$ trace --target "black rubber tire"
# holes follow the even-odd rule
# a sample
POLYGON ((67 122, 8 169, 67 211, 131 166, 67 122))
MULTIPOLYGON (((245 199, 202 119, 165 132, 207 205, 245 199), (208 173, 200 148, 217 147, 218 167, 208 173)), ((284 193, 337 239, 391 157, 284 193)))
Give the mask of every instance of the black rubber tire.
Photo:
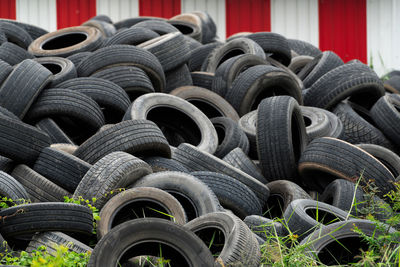
POLYGON ((259 65, 270 65, 267 61, 255 55, 251 54, 243 54, 245 55, 240 55, 230 58, 224 62, 220 65, 218 67, 215 72, 215 77, 216 81, 212 84, 213 86, 212 90, 222 96, 225 96, 227 92, 231 87, 234 81, 239 75, 241 73, 247 69, 254 66, 259 65))
POLYGON ((138 16, 140 17, 135 17, 124 19, 114 23, 114 25, 118 31, 124 28, 129 28, 140 22, 147 20, 158 20, 165 21, 165 18, 146 16, 138 16))
POLYGON ((315 58, 310 56, 304 55, 300 55, 302 56, 297 56, 292 58, 290 65, 288 67, 292 72, 296 74, 296 75, 300 73, 303 68, 311 61, 315 58))
POLYGON ((250 158, 254 159, 258 159, 258 152, 256 138, 256 132, 257 114, 257 110, 254 110, 244 115, 240 118, 238 123, 240 128, 245 132, 248 138, 250 147, 249 152, 249 154, 250 158))
POLYGON ((21 27, 15 24, 7 22, 2 20, 1 22, 0 20, 0 28, 1 30, 5 35, 8 41, 13 43, 26 50, 33 40, 32 39, 28 32, 27 32, 21 27))
POLYGON ((209 250, 203 242, 196 235, 186 228, 167 220, 156 218, 141 218, 143 219, 133 220, 119 225, 114 228, 98 242, 91 255, 88 265, 88 267, 115 266, 119 262, 122 264, 132 257, 144 255, 160 256, 160 245, 162 252, 163 259, 170 259, 174 266, 187 266, 192 267, 213 266, 214 260, 209 250), (176 252, 180 254, 179 257, 173 256, 176 252), (111 243, 110 240, 117 240, 111 243), (156 243, 153 247, 151 243, 156 243))
POLYGON ((389 80, 384 81, 384 87, 387 92, 392 93, 400 94, 400 76, 394 76, 388 79, 389 80))
POLYGON ((241 148, 236 148, 232 150, 222 159, 226 162, 234 167, 239 169, 251 176, 259 181, 264 184, 268 182, 262 174, 260 169, 256 166, 252 160, 245 154, 241 148))
POLYGON ((77 186, 76 190, 74 192, 73 197, 76 198, 83 197, 83 199, 88 199, 92 204, 94 206, 100 210, 111 197, 111 191, 121 188, 125 188, 134 183, 139 179, 148 174, 152 173, 151 167, 143 161, 125 152, 117 151, 106 155, 95 163, 86 173, 77 186), (96 200, 92 201, 94 197, 96 200))
POLYGON ((141 69, 133 66, 116 66, 101 70, 91 75, 90 77, 99 78, 107 80, 112 82, 116 84, 125 90, 129 97, 130 101, 134 101, 138 96, 148 93, 153 93, 154 89, 152 84, 149 78, 145 72, 141 69))
POLYGON ((192 175, 186 173, 166 171, 167 172, 159 172, 148 175, 138 180, 132 187, 155 187, 166 191, 176 198, 181 204, 185 210, 188 221, 208 213, 222 211, 223 209, 220 204, 217 197, 211 189, 207 185, 197 178, 192 175))
POLYGON ((194 71, 196 72, 191 72, 191 76, 193 85, 194 86, 205 88, 211 90, 212 90, 213 83, 215 79, 214 75, 213 73, 198 71, 194 71))
POLYGON ((265 53, 265 54, 272 55, 268 56, 282 63, 283 65, 288 66, 291 61, 291 54, 289 44, 286 38, 282 35, 276 33, 268 32, 256 32, 258 33, 253 33, 245 36, 245 38, 248 38, 254 41, 261 46, 265 53))
POLYGON ((208 44, 203 45, 191 50, 191 56, 188 62, 188 67, 191 72, 196 71, 200 71, 202 65, 204 61, 213 50, 218 47, 222 45, 221 43, 217 42, 213 42, 208 44))
POLYGON ((191 13, 200 17, 202 26, 201 28, 202 30, 202 43, 205 44, 212 42, 217 38, 216 33, 217 30, 216 25, 213 19, 208 12, 202 11, 193 11, 191 13))
POLYGON ((21 62, 26 59, 30 59, 35 58, 24 49, 12 43, 8 42, 5 42, 1 44, 0 49, 0 59, 6 62, 11 65, 15 65, 21 62))
POLYGON ((166 87, 164 91, 164 93, 169 93, 175 89, 179 87, 186 86, 192 86, 193 84, 191 74, 187 65, 186 64, 182 64, 182 65, 177 67, 177 68, 165 72, 166 83, 166 87))
POLYGON ((373 120, 376 124, 382 131, 392 142, 398 146, 400 146, 400 142, 399 131, 398 126, 400 122, 400 115, 399 111, 400 107, 400 97, 393 95, 385 95, 378 100, 374 105, 371 110, 371 115, 373 120))
POLYGON ((299 172, 302 178, 302 182, 309 188, 318 192, 322 193, 323 191, 330 182, 338 178, 345 179, 355 183, 361 176, 360 185, 364 187, 370 179, 374 180, 378 190, 377 195, 382 198, 388 192, 394 189, 393 182, 395 179, 390 171, 380 162, 374 157, 360 148, 341 140, 324 136, 323 138, 314 139, 303 152, 299 161, 299 172))
POLYGON ((34 40, 43 35, 49 32, 41 28, 31 24, 21 22, 15 21, 17 20, 5 19, 0 19, 0 21, 8 22, 16 25, 24 29, 32 38, 34 40))
POLYGON ((288 206, 283 215, 288 227, 292 233, 296 234, 299 236, 298 240, 301 240, 315 230, 321 227, 322 229, 327 225, 340 221, 345 221, 352 218, 348 216, 348 213, 340 209, 328 204, 309 199, 298 199, 291 202, 288 206))
POLYGON ((106 47, 107 46, 120 44, 129 45, 137 45, 139 44, 160 36, 160 35, 153 31, 152 30, 141 27, 132 27, 134 28, 129 28, 119 31, 115 34, 112 36, 103 41, 102 47, 106 47))
POLYGON ((302 106, 300 107, 305 123, 306 121, 306 130, 309 142, 316 138, 323 137, 331 137, 341 139, 344 135, 344 129, 342 121, 338 118, 335 114, 323 109, 312 107, 302 106))
MULTIPOLYGON (((381 235, 393 235, 396 231, 386 225, 378 224, 372 221, 356 219, 358 220, 353 220, 335 223, 327 226, 320 230, 315 231, 305 238, 303 240, 300 244, 305 247, 304 254, 308 257, 318 260, 321 264, 329 266, 337 265, 344 266, 357 261, 362 252, 368 250, 368 244, 364 242, 366 236, 375 239, 379 239, 381 235), (363 237, 353 229, 357 228, 363 233, 363 237)), ((387 246, 391 247, 398 243, 397 239, 393 242, 386 243, 387 246)))
POLYGON ((92 52, 86 51, 82 52, 75 53, 67 57, 67 59, 71 60, 74 64, 77 67, 83 59, 84 59, 88 56, 92 54, 92 52))
POLYGON ((309 63, 297 74, 303 82, 305 88, 308 88, 312 86, 314 82, 315 82, 326 73, 335 68, 340 66, 344 64, 341 58, 335 53, 331 51, 324 51, 322 54, 316 57, 309 63))
POLYGON ((129 45, 114 45, 106 47, 97 50, 81 61, 81 63, 77 66, 78 76, 89 76, 104 69, 117 66, 135 66, 144 70, 152 82, 153 86, 156 91, 161 92, 165 89, 165 76, 161 65, 157 58, 150 52, 144 49, 129 45))
POLYGON ((351 64, 344 64, 328 72, 318 79, 309 89, 305 95, 304 100, 304 105, 318 107, 329 110, 333 109, 338 103, 350 96, 357 98, 358 102, 363 102, 363 107, 370 108, 384 93, 383 84, 375 72, 370 69, 367 65, 356 63, 351 64))
POLYGON ((154 38, 136 46, 151 52, 151 53, 155 55, 161 64, 163 68, 164 72, 174 69, 181 65, 186 63, 190 59, 191 52, 187 43, 182 33, 178 32, 170 32, 172 33, 165 34, 159 37, 154 38))
POLYGON ((290 204, 293 201, 297 199, 311 199, 310 195, 306 192, 298 185, 288 180, 276 180, 268 183, 267 184, 270 190, 270 196, 268 200, 265 204, 263 208, 263 215, 267 217, 272 219, 277 218, 282 218, 284 212, 290 204))
POLYGON ((201 238, 207 246, 216 230, 218 230, 224 237, 220 239, 217 237, 214 239, 216 244, 222 245, 222 239, 224 243, 222 249, 215 245, 216 248, 211 247, 211 251, 217 249, 216 252, 220 252, 216 262, 216 266, 219 262, 225 266, 232 266, 236 265, 240 266, 257 267, 260 265, 261 257, 259 245, 256 239, 244 222, 234 215, 223 212, 218 212, 204 215, 191 221, 184 226, 189 229, 201 238), (221 244, 218 243, 219 240, 221 244))
POLYGON ((183 13, 172 17, 168 20, 166 22, 170 23, 172 25, 176 28, 183 34, 186 36, 199 42, 202 42, 202 34, 203 36, 202 27, 202 21, 199 16, 189 13, 183 13))
POLYGON ((171 151, 168 143, 161 131, 153 122, 146 120, 128 120, 114 125, 106 130, 97 133, 84 142, 73 154, 92 165, 101 158, 112 152, 121 151, 140 156, 161 156, 169 158, 171 157, 171 151))
POLYGON ((154 121, 162 130, 172 146, 176 146, 183 142, 178 139, 173 138, 176 134, 180 135, 184 142, 195 144, 200 149, 210 153, 214 153, 218 145, 218 138, 216 130, 210 120, 195 106, 181 98, 171 95, 160 93, 152 93, 141 96, 134 101, 125 114, 124 120, 141 119, 148 119, 154 121))
POLYGON ((147 164, 149 164, 155 174, 155 172, 170 171, 176 171, 180 172, 189 173, 189 172, 183 165, 176 161, 175 160, 161 157, 147 157, 143 159, 147 164))
POLYGON ((49 147, 45 147, 41 152, 33 167, 34 170, 40 174, 46 177, 53 182, 58 185, 70 192, 74 192, 79 183, 87 172, 91 167, 91 165, 84 161, 68 153, 49 147))
POLYGON ((389 148, 393 148, 390 142, 381 131, 371 124, 370 118, 359 115, 348 102, 341 102, 335 107, 333 111, 338 117, 341 120, 344 127, 344 134, 342 139, 353 144, 358 144, 363 143, 380 145, 389 148))
POLYGON ((0 156, 0 170, 6 173, 10 174, 11 172, 15 167, 15 162, 12 160, 6 157, 2 156, 0 156))
POLYGON ((174 32, 179 32, 179 30, 170 24, 166 21, 161 20, 157 19, 152 19, 148 20, 145 20, 135 24, 131 28, 141 27, 152 30, 153 31, 161 35, 163 35, 174 32))
POLYGON ((128 95, 121 87, 110 81, 98 78, 90 77, 79 77, 81 78, 70 79, 57 85, 56 87, 68 89, 85 94, 97 102, 102 109, 106 122, 120 122, 124 114, 128 108, 131 102, 128 95))
POLYGON ((283 70, 272 66, 262 65, 256 65, 258 66, 251 67, 240 74, 235 80, 225 96, 227 100, 238 112, 239 116, 242 116, 251 111, 256 109, 262 100, 269 97, 277 95, 288 95, 294 97, 301 105, 302 101, 301 89, 295 79, 290 74, 283 70))
POLYGON ((246 217, 243 221, 249 228, 252 232, 265 241, 271 239, 271 238, 282 237, 286 235, 287 231, 281 223, 258 215, 251 215, 246 217))
POLYGON ((262 206, 266 202, 269 196, 269 188, 259 181, 238 169, 232 166, 218 158, 206 152, 200 150, 190 144, 182 143, 173 154, 173 158, 179 162, 184 166, 191 172, 198 171, 210 171, 224 174, 230 176, 246 185, 255 193, 259 200, 262 206))
POLYGON ((58 84, 70 79, 76 78, 77 74, 76 69, 74 63, 70 60, 65 58, 59 57, 43 57, 41 58, 35 58, 34 60, 42 65, 52 72, 52 76, 50 82, 47 86, 48 87, 54 87, 58 84))
POLYGON ((256 215, 261 215, 262 209, 261 205, 258 199, 254 193, 245 185, 239 181, 227 175, 214 172, 202 171, 194 172, 190 174, 199 179, 210 187, 217 197, 221 205, 225 208, 230 210, 237 216, 242 219, 249 215, 255 214, 256 215))
POLYGON ((225 61, 234 56, 242 54, 253 54, 260 57, 260 58, 265 59, 265 54, 261 46, 252 40, 247 38, 237 38, 227 42, 223 45, 214 49, 208 56, 208 58, 204 61, 206 64, 202 66, 202 70, 208 72, 215 73, 216 69, 225 61))
POLYGON ((61 232, 52 232, 49 231, 45 232, 41 232, 34 235, 28 245, 26 249, 27 252, 30 253, 34 250, 38 250, 39 246, 46 246, 46 252, 55 257, 57 256, 57 250, 58 246, 62 246, 67 247, 69 252, 75 252, 79 254, 82 253, 86 253, 90 254, 92 252, 92 248, 69 236, 61 232))
POLYGON ((23 185, 27 192, 32 202, 63 202, 65 196, 71 196, 71 193, 62 188, 28 167, 29 166, 23 165, 19 165, 15 167, 11 174, 15 179, 23 185))
POLYGON ((361 209, 365 207, 364 198, 364 194, 363 190, 359 187, 356 188, 355 184, 347 180, 343 179, 336 179, 330 183, 319 197, 319 201, 332 205, 342 210, 346 211, 350 211, 353 216, 361 215, 361 209))
POLYGON ((295 51, 297 54, 302 55, 306 55, 310 56, 315 57, 321 54, 322 53, 321 50, 316 47, 310 43, 301 40, 293 39, 288 39, 289 46, 291 50, 295 51))
MULTIPOLYGON (((11 73, 13 69, 10 64, 0 59, 0 87, 5 80, 6 80, 7 76, 11 73)), ((9 112, 12 114, 14 113, 9 112)))
POLYGON ((187 221, 186 215, 182 206, 177 199, 165 191, 154 187, 139 187, 137 188, 132 188, 124 191, 111 198, 103 207, 99 215, 101 219, 98 223, 97 228, 97 236, 98 240, 105 236, 112 228, 124 222, 141 218, 156 217, 172 221, 183 226, 187 221), (137 213, 137 208, 142 208, 142 214, 137 213), (134 215, 127 214, 128 209, 130 214, 134 213, 134 215), (135 217, 136 216, 144 216, 142 217, 135 217))
POLYGON ((60 117, 64 116, 72 119, 77 123, 83 123, 86 127, 85 131, 93 133, 105 124, 104 116, 99 105, 91 98, 82 93, 70 89, 54 88, 50 88, 43 91, 25 116, 27 121, 34 122, 47 117, 60 117))
POLYGON ((44 118, 37 122, 35 125, 38 129, 46 133, 50 138, 51 144, 58 143, 64 143, 73 145, 74 143, 58 125, 53 119, 48 118, 44 118))
POLYGON ((307 135, 304 120, 299 105, 295 99, 289 96, 278 96, 265 99, 260 103, 257 113, 257 133, 256 137, 258 152, 258 156, 264 177, 269 181, 281 179, 285 179, 295 181, 298 176, 297 171, 297 167, 298 161, 307 144, 307 135))
POLYGON ((74 27, 69 27, 45 34, 34 40, 28 48, 28 52, 37 57, 53 56, 66 57, 76 53, 96 50, 101 45, 103 37, 101 32, 97 28, 84 26, 78 26, 74 27))
POLYGON ((223 117, 216 117, 211 120, 217 132, 218 136, 218 146, 216 151, 214 155, 220 158, 222 158, 232 150, 236 148, 241 148, 246 155, 249 150, 249 142, 247 137, 243 130, 240 128, 236 122, 229 118, 223 117))
POLYGON ((35 127, 5 116, 0 116, 0 154, 18 162, 23 162, 31 165, 36 159, 43 148, 49 146, 51 142, 48 135, 35 127))
POLYGON ((116 33, 116 29, 114 25, 112 23, 100 20, 95 19, 91 19, 81 24, 81 26, 87 26, 96 28, 101 32, 104 37, 111 37, 116 33))
POLYGON ((217 94, 211 91, 201 87, 193 86, 183 86, 172 90, 169 94, 177 96, 191 103, 197 107, 210 119, 217 117, 226 117, 231 119, 236 122, 240 119, 237 113, 233 108, 224 98, 217 94))
POLYGON ((376 158, 390 170, 394 177, 398 177, 400 174, 400 158, 397 154, 390 150, 384 147, 378 145, 370 144, 359 144, 356 146, 362 149, 376 158))
POLYGON ((16 66, 3 83, 0 88, 0 105, 12 112, 20 118, 23 118, 34 101, 38 96, 42 90, 50 81, 52 74, 50 71, 38 63, 30 59, 26 59, 16 66))
POLYGON ((92 212, 88 207, 72 203, 67 203, 50 202, 46 203, 37 203, 20 205, 1 210, 0 215, 3 218, 0 223, 0 233, 6 237, 16 237, 37 232, 50 231, 59 231, 77 233, 88 235, 92 233, 93 225, 93 217, 92 212))
POLYGON ((11 199, 16 203, 21 203, 25 201, 30 201, 29 196, 27 192, 21 183, 20 183, 14 178, 8 174, 2 171, 0 171, 0 196, 3 197, 8 197, 6 198, 11 199))

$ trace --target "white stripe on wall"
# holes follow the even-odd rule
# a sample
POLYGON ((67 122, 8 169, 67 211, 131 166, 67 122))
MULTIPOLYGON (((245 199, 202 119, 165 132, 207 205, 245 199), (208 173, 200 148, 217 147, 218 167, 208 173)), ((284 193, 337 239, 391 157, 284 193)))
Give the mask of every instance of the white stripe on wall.
POLYGON ((97 14, 99 15, 102 14, 107 15, 111 18, 113 22, 117 22, 123 19, 135 17, 139 16, 139 5, 138 0, 97 0, 96 3, 97 14))
POLYGON ((319 27, 318 4, 318 0, 271 0, 271 31, 281 34, 287 38, 299 39, 310 43, 318 47, 319 43, 319 27))
POLYGON ((225 0, 181 0, 181 5, 182 13, 186 13, 194 11, 204 11, 208 12, 215 22, 217 26, 217 36, 219 36, 221 40, 225 40, 226 36, 226 17, 225 0))
POLYGON ((379 76, 383 75, 393 69, 400 69, 400 26, 400 0, 367 0, 367 40, 368 62, 372 66, 379 76))
POLYGON ((48 31, 54 31, 57 29, 56 6, 56 0, 16 0, 16 19, 19 21, 35 25, 40 27, 48 31))

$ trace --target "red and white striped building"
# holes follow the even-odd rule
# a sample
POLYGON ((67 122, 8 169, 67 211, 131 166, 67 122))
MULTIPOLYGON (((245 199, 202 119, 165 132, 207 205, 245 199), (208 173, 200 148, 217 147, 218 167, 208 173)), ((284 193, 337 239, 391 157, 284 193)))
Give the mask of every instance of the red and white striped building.
POLYGON ((0 0, 0 17, 13 19, 37 25, 50 31, 60 28, 78 25, 97 14, 107 14, 115 21, 140 15, 151 16, 159 16, 168 18, 179 13, 200 10, 207 11, 214 19, 218 27, 218 34, 222 40, 231 34, 241 31, 270 31, 279 33, 289 38, 295 38, 307 41, 317 46, 322 50, 333 50, 346 61, 356 58, 373 66, 380 75, 392 69, 400 69, 400 0, 0 0))

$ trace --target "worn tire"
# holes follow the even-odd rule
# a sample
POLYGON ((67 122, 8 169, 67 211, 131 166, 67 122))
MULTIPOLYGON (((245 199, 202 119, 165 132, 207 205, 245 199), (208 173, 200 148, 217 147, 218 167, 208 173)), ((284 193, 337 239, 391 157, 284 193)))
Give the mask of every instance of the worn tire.
POLYGON ((262 209, 261 205, 258 199, 254 193, 245 185, 239 181, 229 176, 222 174, 214 172, 203 171, 193 172, 190 174, 199 179, 210 187, 217 197, 221 205, 225 208, 230 210, 237 216, 242 219, 249 215, 261 215, 262 209))
POLYGON ((49 83, 46 87, 54 87, 58 84, 70 79, 76 78, 77 76, 77 72, 74 63, 70 60, 65 58, 59 57, 43 57, 41 58, 35 58, 34 60, 42 65, 46 68, 51 71, 52 75, 49 83))
POLYGON ((152 173, 151 167, 143 161, 127 153, 118 151, 108 154, 95 163, 85 174, 77 186, 72 197, 76 198, 83 197, 83 199, 88 199, 92 204, 94 206, 100 210, 111 197, 111 191, 121 188, 125 188, 134 183, 139 179, 146 175, 152 173), (92 201, 94 197, 96 200, 92 201))
POLYGON ((171 145, 178 146, 181 142, 173 137, 179 134, 184 141, 196 145, 200 149, 210 153, 214 153, 218 145, 218 137, 215 129, 211 122, 198 108, 186 101, 178 97, 161 93, 150 93, 142 96, 136 99, 129 108, 124 116, 124 120, 141 119, 148 119, 154 121, 163 131, 171 145))
POLYGON ((27 192, 32 202, 63 202, 65 196, 71 196, 71 193, 62 188, 28 167, 29 166, 23 165, 17 165, 14 169, 11 174, 15 179, 23 185, 27 192))
POLYGON ((390 171, 380 162, 374 157, 360 148, 341 140, 324 136, 323 138, 314 139, 303 152, 299 161, 299 172, 302 178, 301 181, 311 189, 322 192, 331 181, 340 178, 355 182, 361 177, 360 185, 364 186, 372 178, 378 188, 377 196, 383 197, 389 191, 394 189, 393 181, 395 179, 390 171))
POLYGON ((160 189, 153 187, 139 187, 137 188, 132 188, 124 191, 111 198, 103 207, 99 215, 101 219, 98 223, 97 228, 97 236, 98 240, 105 236, 112 228, 124 222, 141 218, 155 217, 173 221, 178 224, 183 225, 187 222, 186 214, 181 204, 170 194, 160 189), (135 218, 136 213, 137 215, 138 208, 142 208, 143 215, 144 217, 135 218), (133 213, 135 215, 128 215, 133 213), (125 212, 129 210, 129 213, 125 212))
POLYGON ((28 51, 36 57, 56 56, 63 57, 67 57, 76 53, 96 50, 102 44, 102 33, 97 28, 84 26, 77 26, 62 29, 45 34, 34 40, 28 47, 28 51))
POLYGON ((264 65, 256 65, 258 66, 251 67, 243 72, 236 78, 231 87, 227 92, 225 96, 227 100, 238 112, 239 116, 243 116, 245 114, 256 109, 262 100, 269 97, 279 95, 289 95, 296 99, 301 105, 303 100, 302 101, 301 89, 295 79, 290 74, 283 70, 272 66, 264 65))
POLYGON ((139 220, 133 220, 119 225, 114 228, 98 242, 89 260, 88 267, 113 266, 120 262, 123 264, 129 259, 136 256, 146 255, 159 256, 160 248, 161 245, 168 245, 161 247, 163 258, 168 258, 178 266, 200 267, 203 266, 213 266, 214 260, 209 250, 199 238, 193 233, 184 227, 169 221, 157 218, 144 218, 139 220), (177 253, 181 254, 177 257, 172 256, 177 253), (150 243, 157 243, 152 247, 150 243), (171 246, 174 250, 171 254, 171 246), (127 248, 135 248, 129 250, 127 248))
POLYGON ((167 141, 161 131, 153 122, 146 120, 128 120, 114 125, 103 131, 97 133, 80 145, 74 153, 74 155, 91 164, 93 164, 101 158, 112 152, 121 151, 140 156, 163 156, 169 158, 171 157, 171 151, 167 141))
MULTIPOLYGON (((221 262, 225 266, 233 266, 235 265, 253 267, 258 267, 261 259, 260 250, 258 242, 244 222, 234 215, 223 212, 219 212, 217 213, 211 213, 195 219, 186 224, 185 227, 193 232, 197 235, 208 245, 208 244, 212 238, 212 234, 215 230, 222 231, 224 243, 222 249, 217 246, 215 247, 211 247, 211 252, 221 252, 216 260, 216 265, 221 262)), ((221 241, 217 235, 215 242, 221 241)))
POLYGON ((265 99, 260 104, 257 113, 257 133, 256 138, 259 158, 263 175, 268 180, 286 179, 294 181, 297 177, 297 167, 298 161, 307 144, 307 136, 304 122, 300 107, 295 99, 289 96, 277 96, 265 99))

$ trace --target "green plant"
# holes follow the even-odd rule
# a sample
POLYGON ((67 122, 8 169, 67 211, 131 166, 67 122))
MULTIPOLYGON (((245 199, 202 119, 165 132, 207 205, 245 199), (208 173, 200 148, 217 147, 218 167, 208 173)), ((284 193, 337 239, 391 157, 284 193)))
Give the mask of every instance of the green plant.
POLYGON ((56 250, 55 255, 50 254, 44 246, 40 246, 38 249, 34 250, 30 253, 23 251, 16 257, 15 252, 7 252, 1 256, 0 264, 11 265, 17 265, 37 267, 41 266, 52 267, 74 267, 72 266, 81 267, 86 266, 90 257, 90 253, 77 253, 73 251, 69 251, 68 247, 60 245, 55 245, 56 250))

